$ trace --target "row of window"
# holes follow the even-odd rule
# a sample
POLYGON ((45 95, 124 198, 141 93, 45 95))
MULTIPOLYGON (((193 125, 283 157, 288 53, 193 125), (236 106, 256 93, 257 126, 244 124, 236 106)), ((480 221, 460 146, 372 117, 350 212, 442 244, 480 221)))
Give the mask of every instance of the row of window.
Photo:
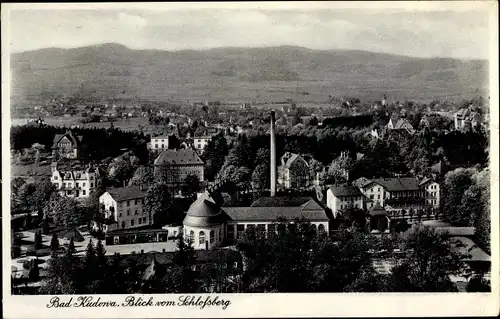
MULTIPOLYGON (((146 223, 146 217, 142 217, 137 219, 137 225, 147 224, 146 223)), ((136 225, 135 220, 136 219, 132 219, 131 221, 130 219, 130 226, 132 227, 136 225)), ((126 228, 127 224, 126 221, 122 221, 121 224, 121 228, 126 228)))
MULTIPOLYGON (((139 215, 139 210, 137 209, 135 209, 134 215, 139 215)), ((126 211, 126 215, 129 216, 130 216, 130 209, 127 209, 126 211)), ((119 217, 122 217, 122 212, 120 212, 119 215, 119 217)))
POLYGON ((143 204, 143 200, 142 198, 140 199, 131 200, 123 201, 121 204, 122 207, 128 206, 127 207, 131 206, 132 202, 135 205, 140 205, 138 204, 142 205, 143 204))

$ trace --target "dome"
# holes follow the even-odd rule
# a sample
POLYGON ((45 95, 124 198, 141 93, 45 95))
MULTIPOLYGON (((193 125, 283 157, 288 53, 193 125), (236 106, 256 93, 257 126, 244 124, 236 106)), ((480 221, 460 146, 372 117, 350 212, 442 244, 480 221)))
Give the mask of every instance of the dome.
POLYGON ((221 212, 220 208, 208 194, 203 194, 190 206, 187 212, 183 222, 184 226, 199 227, 208 227, 222 224, 224 221, 221 212))

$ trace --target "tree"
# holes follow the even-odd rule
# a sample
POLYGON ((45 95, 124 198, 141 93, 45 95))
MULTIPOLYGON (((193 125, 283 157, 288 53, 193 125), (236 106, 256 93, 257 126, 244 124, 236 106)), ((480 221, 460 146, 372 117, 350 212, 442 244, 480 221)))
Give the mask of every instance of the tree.
POLYGON ((46 202, 48 202, 51 196, 55 191, 56 190, 55 185, 51 183, 52 182, 48 179, 43 179, 35 184, 35 189, 32 195, 32 198, 34 210, 38 210, 43 208, 46 202))
POLYGON ((200 183, 199 179, 197 175, 190 174, 188 175, 187 175, 184 182, 185 186, 184 187, 184 191, 188 196, 192 196, 197 193, 200 189, 200 183))
POLYGON ((347 156, 340 156, 333 160, 332 162, 328 167, 328 169, 326 173, 325 180, 327 183, 338 184, 342 184, 348 181, 349 177, 349 173, 353 166, 353 162, 351 158, 347 156))
POLYGON ((205 178, 211 182, 219 172, 224 164, 225 157, 229 151, 226 139, 220 133, 211 139, 208 143, 202 155, 202 157, 205 163, 205 178))
POLYGON ((177 249, 174 254, 173 259, 173 268, 163 279, 167 288, 168 292, 183 293, 193 293, 197 292, 198 288, 194 271, 192 269, 196 262, 196 258, 194 249, 192 245, 191 238, 184 239, 184 237, 180 234, 177 244, 177 249))
POLYGON ((441 201, 442 205, 441 210, 446 214, 445 219, 458 226, 471 226, 475 217, 470 215, 471 211, 469 210, 463 210, 463 205, 466 205, 469 200, 477 201, 477 191, 470 191, 464 203, 463 200, 466 190, 473 184, 473 175, 477 173, 477 169, 467 169, 459 168, 446 174, 442 190, 441 201))
POLYGON ((29 275, 29 279, 32 281, 38 281, 39 279, 40 273, 38 263, 38 259, 36 258, 37 259, 32 259, 30 263, 29 275))
POLYGON ((57 233, 54 233, 51 240, 50 247, 51 251, 54 252, 58 252, 59 248, 60 247, 57 233))
POLYGON ((42 236, 41 231, 37 230, 35 233, 34 240, 34 249, 37 250, 42 248, 42 236))
POLYGON ((145 199, 144 208, 149 214, 152 219, 156 225, 164 225, 169 222, 171 222, 168 209, 171 203, 171 196, 168 190, 168 186, 165 184, 156 183, 151 186, 148 190, 145 199))
POLYGON ((270 184, 270 174, 269 165, 263 164, 258 164, 252 174, 251 179, 251 183, 252 187, 255 191, 259 191, 259 192, 267 188, 270 184))
POLYGON ((57 196, 53 202, 52 216, 56 224, 61 225, 67 228, 81 224, 85 219, 83 214, 85 211, 79 207, 78 203, 75 199, 67 197, 57 196))
POLYGON ((473 276, 469 281, 466 287, 466 291, 469 292, 491 292, 491 287, 490 282, 483 277, 481 276, 473 276))
POLYGON ((393 270, 391 281, 392 291, 449 292, 456 291, 456 287, 451 281, 449 275, 457 275, 464 271, 464 266, 462 259, 467 257, 453 248, 453 244, 458 247, 459 243, 445 238, 434 230, 428 227, 418 227, 407 232, 404 242, 405 249, 408 255, 402 263, 393 270))
POLYGON ((129 185, 142 186, 146 188, 153 184, 155 180, 154 181, 154 176, 152 168, 148 166, 139 166, 135 171, 132 177, 129 182, 129 185))

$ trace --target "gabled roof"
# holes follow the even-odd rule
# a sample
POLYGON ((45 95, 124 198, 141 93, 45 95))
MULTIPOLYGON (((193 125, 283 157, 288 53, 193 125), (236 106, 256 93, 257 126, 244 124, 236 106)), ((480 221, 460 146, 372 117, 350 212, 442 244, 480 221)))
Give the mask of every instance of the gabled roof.
POLYGON ((78 146, 78 142, 81 142, 83 137, 84 136, 74 136, 71 131, 68 131, 64 134, 55 134, 53 141, 53 148, 56 148, 58 143, 66 136, 71 143, 73 147, 77 147, 78 146))
POLYGON ((342 196, 362 196, 362 194, 357 187, 351 186, 333 186, 331 187, 330 188, 331 192, 337 197, 342 196))
POLYGON ((281 157, 280 161, 284 167, 289 168, 297 161, 302 161, 307 165, 308 165, 306 161, 299 155, 294 153, 291 153, 287 152, 281 157))
POLYGON ((252 203, 251 206, 252 207, 298 207, 305 204, 311 200, 314 200, 310 197, 304 197, 282 196, 276 196, 274 197, 262 197, 252 203))
POLYGON ((110 195, 115 201, 121 201, 139 198, 142 198, 146 196, 146 192, 141 190, 139 187, 135 186, 124 186, 126 187, 114 188, 108 189, 107 191, 110 195))
POLYGON ((177 165, 186 165, 190 164, 203 165, 203 162, 195 150, 189 149, 181 149, 177 150, 171 149, 173 150, 164 150, 155 160, 154 165, 162 165, 166 164, 177 165))
POLYGON ((357 179, 352 183, 357 187, 360 188, 362 188, 372 182, 368 179, 364 177, 361 177, 357 179))
POLYGON ((453 248, 459 252, 465 254, 470 255, 470 257, 466 258, 465 261, 476 261, 491 262, 491 257, 479 247, 470 239, 466 237, 460 236, 455 237, 451 237, 450 239, 457 242, 461 245, 454 245, 453 248))
POLYGON ((369 210, 369 214, 372 216, 385 216, 388 214, 386 210, 382 207, 381 207, 379 203, 377 203, 369 210))
POLYGON ((388 191, 406 191, 419 190, 419 180, 414 177, 403 177, 399 178, 382 178, 374 179, 371 181, 382 186, 388 191))
POLYGON ((329 219, 323 207, 310 197, 263 197, 256 201, 249 207, 222 207, 223 210, 231 220, 238 221, 261 221, 265 222, 276 221, 278 217, 284 217, 289 220, 303 217, 307 220, 316 221, 328 221, 329 219))
POLYGON ((296 218, 303 218, 310 221, 328 221, 329 219, 324 210, 305 210, 300 207, 222 207, 223 210, 232 221, 254 221, 271 222, 275 221, 280 217, 284 217, 288 220, 292 220, 296 218))

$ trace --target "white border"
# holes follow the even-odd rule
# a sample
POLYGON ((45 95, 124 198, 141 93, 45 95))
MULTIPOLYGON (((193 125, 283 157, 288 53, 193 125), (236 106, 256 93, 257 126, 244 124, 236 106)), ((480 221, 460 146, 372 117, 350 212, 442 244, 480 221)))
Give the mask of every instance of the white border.
MULTIPOLYGON (((499 97, 498 92, 498 19, 497 2, 487 1, 463 2, 436 1, 432 2, 268 2, 206 3, 86 3, 70 4, 66 3, 48 4, 2 4, 2 117, 2 150, 3 158, 2 176, 3 246, 3 260, 10 260, 10 187, 8 181, 10 181, 10 74, 9 51, 9 10, 16 9, 68 9, 167 10, 211 8, 240 9, 244 8, 275 9, 317 9, 324 8, 367 9, 384 8, 388 9, 436 11, 441 10, 467 11, 472 10, 488 10, 490 14, 490 129, 491 135, 490 152, 492 223, 492 262, 491 281, 493 290, 491 294, 432 294, 428 293, 418 294, 288 294, 218 294, 222 299, 231 299, 231 304, 225 311, 218 307, 208 307, 201 311, 197 308, 174 307, 162 308, 67 308, 49 309, 45 307, 49 300, 50 296, 10 296, 10 262, 3 262, 3 306, 5 318, 92 318, 115 317, 129 318, 136 317, 258 317, 266 316, 270 317, 363 316, 379 317, 398 316, 469 316, 497 315, 499 310, 499 256, 498 165, 498 114, 499 97)), ((102 295, 102 299, 122 302, 125 295, 102 295)), ((166 300, 177 300, 178 295, 155 295, 166 300)))

